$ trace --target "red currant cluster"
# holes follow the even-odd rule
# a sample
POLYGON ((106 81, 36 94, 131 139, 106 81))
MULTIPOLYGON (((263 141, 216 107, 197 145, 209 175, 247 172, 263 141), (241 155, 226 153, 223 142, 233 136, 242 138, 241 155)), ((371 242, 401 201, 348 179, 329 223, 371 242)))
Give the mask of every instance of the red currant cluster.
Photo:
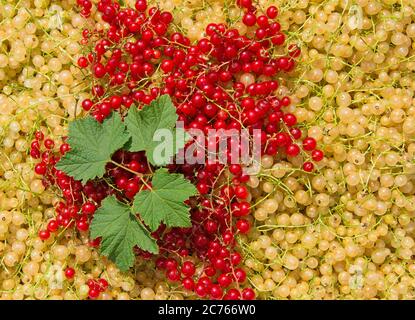
POLYGON ((105 279, 101 278, 97 280, 89 279, 87 282, 87 284, 89 288, 89 292, 88 295, 90 299, 95 299, 99 297, 100 293, 105 291, 108 287, 108 283, 105 279))
MULTIPOLYGON (((34 169, 36 174, 43 176, 43 184, 47 187, 54 185, 58 187, 61 195, 63 199, 57 205, 55 209, 56 213, 56 219, 53 219, 48 222, 46 229, 39 231, 39 237, 43 240, 47 240, 51 233, 58 231, 59 227, 67 228, 75 225, 79 231, 87 231, 89 228, 89 222, 96 209, 95 203, 100 203, 105 197, 111 193, 111 189, 104 182, 96 182, 90 181, 84 185, 79 181, 76 181, 61 171, 55 169, 55 164, 59 161, 60 157, 71 149, 67 143, 61 143, 59 150, 56 150, 55 143, 51 138, 44 139, 44 134, 38 130, 35 134, 35 139, 31 144, 30 155, 36 159, 41 159, 41 162, 37 163, 34 169), (84 198, 90 199, 84 202, 84 198)), ((96 240, 90 243, 96 245, 96 240)))
MULTIPOLYGON (((82 43, 91 51, 77 61, 80 68, 90 67, 93 80, 92 92, 93 98, 82 101, 83 108, 101 122, 113 111, 122 113, 133 105, 144 106, 162 94, 169 94, 176 107, 179 120, 184 122, 186 129, 199 129, 206 133, 210 129, 259 129, 263 154, 297 156, 302 150, 311 152, 313 161, 322 161, 323 153, 316 149, 316 141, 309 136, 302 140, 302 147, 295 141, 301 139, 302 131, 296 127, 297 117, 282 110, 291 104, 289 97, 278 97, 275 93, 279 85, 275 75, 292 71, 300 51, 296 46, 289 46, 288 55, 277 55, 286 39, 276 20, 278 9, 270 6, 263 15, 259 15, 250 0, 240 0, 237 4, 246 9, 242 22, 256 29, 254 37, 244 36, 222 24, 208 24, 205 37, 194 44, 180 32, 174 32, 171 13, 161 11, 154 7, 148 8, 145 0, 138 0, 134 8, 122 8, 116 1, 100 0, 96 7, 110 27, 106 31, 84 30, 82 43), (238 79, 241 73, 250 73, 256 80, 246 85, 238 79)), ((173 282, 180 282, 184 288, 195 292, 198 296, 215 299, 252 299, 256 296, 251 288, 240 288, 246 284, 246 273, 240 266, 242 259, 236 248, 235 234, 249 232, 251 226, 245 217, 250 214, 249 191, 245 184, 250 178, 243 173, 241 165, 208 161, 204 164, 174 164, 169 166, 169 171, 182 173, 197 186, 200 196, 190 200, 192 227, 167 229, 162 225, 154 234, 160 248, 160 255, 156 260, 156 267, 166 272, 166 277, 173 282), (185 258, 189 256, 199 257, 201 268, 185 258)), ((139 175, 149 173, 151 169, 143 152, 117 151, 112 159, 122 166, 107 165, 105 179, 90 181, 84 185, 54 168, 60 156, 70 149, 66 143, 61 145, 59 153, 53 153, 54 143, 49 138, 44 141, 45 151, 40 152, 41 133, 37 133, 31 149, 31 156, 43 159, 36 167, 36 173, 43 175, 45 185, 56 185, 61 191, 63 199, 56 207, 57 216, 38 235, 45 240, 60 227, 76 226, 79 231, 87 231, 91 217, 104 198, 110 194, 116 194, 121 199, 131 199, 143 186, 139 175)), ((89 0, 79 0, 83 15, 87 16, 91 9, 89 0)), ((303 167, 305 171, 312 171, 314 164, 308 160, 303 167)), ((95 298, 100 292, 92 286, 90 297, 95 298)), ((152 255, 137 249, 137 253, 148 259, 152 255)), ((99 246, 99 239, 93 239, 90 245, 99 246)))
POLYGON ((77 0, 77 3, 80 8, 82 8, 80 12, 81 15, 86 18, 90 16, 92 7, 93 7, 91 0, 77 0))
MULTIPOLYGON (((108 282, 104 279, 100 278, 96 280, 90 278, 87 282, 88 288, 89 286, 88 297, 91 299, 96 299, 99 297, 100 293, 104 292, 108 287, 109 286, 108 282)), ((75 277, 75 269, 71 268, 72 267, 67 267, 64 272, 66 278, 70 281, 75 277)))

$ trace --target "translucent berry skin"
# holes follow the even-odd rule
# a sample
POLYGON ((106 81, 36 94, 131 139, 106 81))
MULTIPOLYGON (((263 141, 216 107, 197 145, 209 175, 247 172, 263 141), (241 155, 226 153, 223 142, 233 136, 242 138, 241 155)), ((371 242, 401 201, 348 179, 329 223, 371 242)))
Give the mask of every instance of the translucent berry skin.
POLYGON ((244 288, 242 292, 242 299, 245 300, 254 300, 255 298, 255 293, 253 289, 249 288, 244 288))
POLYGON ((65 269, 65 277, 68 279, 73 279, 75 275, 75 270, 73 268, 69 267, 65 269))
POLYGON ((256 21, 256 16, 252 13, 249 12, 244 15, 242 20, 244 24, 248 26, 251 26, 255 25, 256 21))
POLYGON ((291 144, 286 147, 286 151, 287 155, 293 157, 297 156, 300 152, 300 149, 298 145, 294 144, 291 144))
POLYGON ((273 19, 275 19, 276 18, 278 14, 278 10, 277 7, 273 6, 271 6, 267 8, 266 13, 268 17, 268 18, 273 19))
POLYGON ((303 149, 307 151, 311 151, 315 149, 317 145, 317 143, 315 139, 311 137, 306 137, 303 141, 303 149))
POLYGON ((88 293, 88 297, 92 300, 94 300, 98 298, 100 294, 100 291, 97 289, 90 289, 88 293))
POLYGON ((38 234, 40 239, 45 241, 45 240, 49 239, 50 235, 50 232, 47 230, 40 230, 38 234))
POLYGON ((321 161, 324 157, 324 153, 320 150, 313 150, 312 153, 312 158, 313 160, 319 162, 317 161, 321 161))
POLYGON ((305 162, 304 162, 303 166, 303 170, 307 172, 309 172, 313 171, 314 167, 313 163, 311 162, 307 162, 309 161, 305 162))

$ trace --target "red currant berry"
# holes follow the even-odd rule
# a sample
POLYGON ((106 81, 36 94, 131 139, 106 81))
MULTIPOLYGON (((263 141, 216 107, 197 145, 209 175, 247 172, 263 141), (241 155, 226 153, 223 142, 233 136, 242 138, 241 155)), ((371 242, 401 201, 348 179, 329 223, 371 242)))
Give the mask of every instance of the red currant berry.
POLYGON ((301 138, 302 134, 301 130, 297 128, 291 128, 290 131, 291 134, 294 139, 296 139, 296 140, 301 138))
POLYGON ((204 285, 202 284, 197 284, 195 287, 195 293, 200 297, 204 297, 206 294, 206 290, 204 285))
POLYGON ((250 231, 250 225, 248 221, 244 219, 241 219, 236 222, 236 227, 239 232, 244 234, 250 231))
POLYGON ((182 274, 186 276, 192 276, 195 272, 195 267, 193 263, 189 261, 185 261, 182 266, 181 269, 182 274))
POLYGON ((36 165, 34 171, 35 169, 36 174, 43 175, 46 173, 47 169, 46 165, 44 164, 46 163, 41 162, 36 165))
POLYGON ((48 222, 47 229, 50 232, 54 232, 58 230, 59 226, 58 222, 55 220, 51 220, 48 222))
POLYGON ((242 199, 246 199, 248 197, 249 193, 246 187, 241 185, 240 186, 236 186, 234 189, 234 192, 237 198, 242 199))
POLYGON ((232 282, 232 280, 230 276, 225 274, 220 274, 217 280, 219 284, 222 288, 225 288, 229 286, 232 282))
POLYGON ((89 63, 88 59, 84 57, 80 57, 78 60, 78 66, 81 68, 86 68, 89 64, 89 63))
POLYGON ((109 284, 108 284, 107 280, 106 280, 102 278, 101 277, 98 281, 99 288, 101 292, 103 292, 107 289, 109 284))
POLYGON ((92 108, 93 104, 93 103, 90 99, 87 99, 83 100, 82 104, 82 108, 86 111, 88 111, 92 108))
POLYGON ((213 299, 220 299, 222 296, 223 295, 223 291, 220 285, 215 284, 211 286, 210 290, 210 294, 213 299))
POLYGON ((240 298, 240 293, 237 289, 233 289, 233 287, 231 290, 230 288, 224 297, 224 300, 239 300, 240 298))
POLYGON ((135 4, 135 7, 138 11, 143 12, 147 9, 147 1, 145 0, 137 0, 135 4))
POLYGON ((303 170, 307 172, 309 172, 313 171, 314 167, 313 163, 311 162, 307 162, 309 161, 305 162, 304 162, 303 166, 303 170))
POLYGON ((45 240, 49 239, 50 235, 50 232, 47 230, 40 230, 38 234, 40 239, 45 241, 45 240))
POLYGON ((209 186, 207 184, 203 182, 200 182, 196 185, 197 189, 201 195, 207 194, 209 191, 209 186))
POLYGON ((239 283, 243 283, 246 279, 246 273, 243 269, 239 268, 238 268, 234 270, 234 275, 236 279, 239 283))
POLYGON ((280 102, 282 106, 286 106, 285 107, 290 105, 291 103, 291 99, 288 97, 286 96, 282 98, 280 102))
POLYGON ((295 125, 297 123, 297 119, 296 116, 290 113, 288 113, 283 116, 283 121, 284 121, 286 125, 290 127, 295 125))
POLYGON ((242 259, 241 255, 237 252, 235 252, 231 254, 230 258, 231 264, 235 266, 241 263, 242 259))
POLYGON ((81 221, 77 221, 76 226, 79 231, 83 231, 84 232, 88 230, 89 228, 89 224, 87 222, 80 220, 81 221))
POLYGON ((271 6, 267 8, 266 12, 267 16, 271 19, 275 19, 277 17, 278 13, 278 11, 277 7, 273 6, 271 6))
POLYGON ((173 60, 164 60, 161 64, 161 69, 165 72, 163 73, 168 73, 172 71, 174 67, 174 63, 173 60))
POLYGON ((252 12, 247 12, 243 17, 242 22, 247 26, 253 26, 256 22, 257 19, 256 18, 255 14, 251 13, 252 12))
POLYGON ((40 141, 44 139, 44 135, 42 131, 37 131, 36 130, 35 135, 36 140, 39 140, 40 141))
POLYGON ((50 150, 50 149, 54 148, 55 142, 54 144, 53 140, 49 139, 45 139, 44 144, 46 148, 50 150))
POLYGON ((68 279, 73 279, 75 274, 75 270, 73 268, 69 267, 65 269, 65 277, 68 279))
POLYGON ((88 293, 89 298, 93 300, 99 297, 100 293, 101 292, 97 289, 90 289, 88 293))
POLYGON ((166 275, 167 275, 168 280, 172 281, 173 282, 180 280, 180 274, 178 270, 176 269, 170 269, 172 270, 168 270, 166 275))
POLYGON ((314 138, 310 137, 306 137, 303 141, 303 149, 307 151, 311 151, 315 149, 317 144, 316 140, 314 138))
POLYGON ((324 157, 324 155, 323 151, 319 150, 313 150, 311 154, 313 160, 317 162, 321 161, 324 157))
POLYGON ((232 164, 229 166, 229 170, 233 175, 237 176, 241 174, 242 172, 242 167, 238 164, 232 164))
POLYGON ((187 277, 182 280, 182 284, 184 288, 188 290, 193 290, 194 288, 194 284, 195 286, 193 279, 187 277))
POLYGON ((60 153, 63 155, 70 150, 70 147, 68 143, 63 143, 60 147, 60 153))
POLYGON ((300 149, 298 145, 294 144, 289 144, 291 145, 286 146, 286 154, 289 156, 293 157, 297 156, 300 153, 300 149))
POLYGON ((249 288, 244 288, 242 292, 242 299, 245 300, 254 300, 255 298, 255 293, 253 289, 249 288))
POLYGON ((81 209, 82 213, 89 215, 94 213, 96 210, 96 206, 91 202, 86 202, 82 205, 81 209))

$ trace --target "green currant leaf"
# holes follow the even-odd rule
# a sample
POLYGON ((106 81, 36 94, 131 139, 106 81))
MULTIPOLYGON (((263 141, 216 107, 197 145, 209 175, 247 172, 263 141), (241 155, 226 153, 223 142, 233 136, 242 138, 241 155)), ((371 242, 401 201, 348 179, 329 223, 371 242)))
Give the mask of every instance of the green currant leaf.
POLYGON ((129 136, 125 131, 125 126, 118 113, 114 113, 101 124, 91 117, 75 120, 69 124, 69 129, 68 142, 71 146, 71 150, 65 154, 55 167, 70 176, 85 183, 89 180, 98 177, 102 177, 105 172, 105 164, 110 161, 112 154, 123 146, 128 141, 129 136))
POLYGON ((139 212, 142 219, 153 231, 157 229, 162 221, 169 227, 191 227, 191 222, 190 218, 189 207, 183 202, 192 196, 197 194, 197 190, 194 185, 184 178, 183 174, 169 173, 164 167, 156 171, 152 179, 152 189, 141 191, 135 196, 133 206, 135 211, 139 212))
POLYGON ((148 159, 150 163, 157 166, 161 166, 167 164, 180 148, 184 147, 185 143, 188 138, 182 128, 175 128, 176 122, 178 118, 176 114, 176 110, 169 96, 163 95, 157 99, 152 101, 150 105, 146 105, 140 111, 136 108, 130 108, 127 116, 124 121, 131 136, 131 144, 128 150, 133 152, 140 151, 145 151, 148 159))
POLYGON ((137 246, 146 251, 156 254, 158 253, 158 247, 155 239, 151 237, 150 233, 134 215, 131 211, 130 207, 120 202, 113 196, 109 196, 103 200, 101 205, 95 213, 90 228, 90 235, 92 239, 102 237, 100 249, 101 254, 106 256, 117 265, 120 270, 125 271, 134 265, 135 257, 133 250, 134 247, 137 246))

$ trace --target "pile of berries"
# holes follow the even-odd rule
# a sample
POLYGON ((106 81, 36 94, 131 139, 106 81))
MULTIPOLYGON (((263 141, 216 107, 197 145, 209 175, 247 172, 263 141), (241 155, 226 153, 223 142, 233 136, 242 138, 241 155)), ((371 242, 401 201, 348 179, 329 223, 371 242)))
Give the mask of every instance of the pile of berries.
MULTIPOLYGON (((82 101, 82 108, 100 123, 114 111, 123 115, 129 107, 140 108, 164 93, 170 95, 176 107, 179 120, 184 122, 185 129, 199 129, 206 133, 210 129, 238 129, 259 130, 263 154, 294 157, 302 153, 311 160, 303 162, 303 171, 312 172, 315 162, 322 160, 324 154, 316 148, 316 141, 310 137, 303 138, 294 114, 283 111, 291 104, 290 97, 275 95, 279 85, 276 76, 293 71, 300 49, 290 44, 287 55, 279 55, 286 39, 276 19, 279 10, 273 6, 268 8, 265 14, 260 14, 249 0, 237 1, 245 11, 243 23, 255 29, 254 37, 241 36, 236 29, 229 29, 225 24, 208 24, 205 37, 194 44, 180 32, 174 32, 173 16, 154 7, 148 8, 145 0, 138 0, 134 8, 122 8, 115 0, 100 0, 96 7, 110 27, 104 31, 84 30, 82 43, 90 52, 78 59, 78 66, 91 72, 92 98, 82 101)), ((198 296, 215 299, 254 299, 255 292, 246 285, 246 273, 240 266, 242 258, 236 247, 235 235, 249 232, 251 225, 245 217, 250 214, 249 189, 246 184, 251 177, 244 174, 242 164, 226 164, 208 161, 204 164, 169 164, 169 171, 182 173, 197 186, 200 195, 190 200, 192 227, 167 229, 163 225, 153 234, 160 248, 160 255, 155 259, 156 267, 164 271, 170 281, 180 283, 185 289, 194 291, 198 296), (188 256, 197 257, 200 265, 188 260, 188 256)), ((55 169, 56 161, 71 148, 64 142, 58 150, 51 138, 46 140, 40 131, 31 145, 31 156, 42 161, 35 166, 36 173, 43 176, 44 185, 58 187, 63 198, 56 208, 56 219, 50 220, 46 228, 38 233, 43 241, 60 228, 74 227, 81 232, 88 231, 91 218, 103 199, 120 191, 126 199, 132 199, 140 189, 142 183, 137 174, 144 174, 152 171, 143 152, 116 151, 112 159, 123 167, 107 164, 105 177, 83 184, 55 169)), ((90 0, 78 0, 82 15, 88 18, 92 8, 90 0)), ((91 281, 89 298, 95 299, 105 286, 97 286, 91 281)), ((152 259, 151 254, 137 250, 137 254, 152 259)), ((99 246, 100 239, 91 239, 91 246, 99 246)))

